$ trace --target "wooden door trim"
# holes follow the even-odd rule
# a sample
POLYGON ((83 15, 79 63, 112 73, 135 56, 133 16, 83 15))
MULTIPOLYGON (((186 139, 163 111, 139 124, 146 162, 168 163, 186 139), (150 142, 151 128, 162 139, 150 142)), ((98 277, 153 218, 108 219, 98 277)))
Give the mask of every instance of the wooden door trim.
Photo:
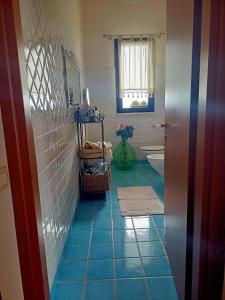
POLYGON ((195 212, 193 259, 192 290, 192 300, 196 299, 200 300, 207 299, 221 300, 224 274, 225 230, 224 218, 225 214, 225 190, 224 186, 225 178, 225 157, 224 159, 225 147, 224 139, 225 133, 225 91, 224 87, 225 77, 225 2, 222 0, 203 0, 202 36, 200 89, 198 123, 198 129, 196 159, 195 212))
POLYGON ((27 85, 23 43, 19 10, 19 0, 0 0, 0 37, 1 41, 0 54, 1 61, 0 76, 0 83, 1 87, 0 100, 8 164, 12 196, 16 229, 19 256, 24 295, 26 300, 44 300, 49 299, 49 292, 45 254, 42 226, 36 160, 30 108, 27 85))

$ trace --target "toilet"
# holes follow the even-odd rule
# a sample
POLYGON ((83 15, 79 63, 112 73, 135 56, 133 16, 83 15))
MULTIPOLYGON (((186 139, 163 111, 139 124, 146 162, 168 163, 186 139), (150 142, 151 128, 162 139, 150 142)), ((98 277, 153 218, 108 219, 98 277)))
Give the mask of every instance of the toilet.
POLYGON ((148 146, 144 146, 140 147, 140 151, 145 155, 150 165, 162 176, 164 176, 164 154, 165 146, 163 145, 150 145, 148 146))
POLYGON ((164 176, 164 154, 149 154, 151 155, 147 155, 147 159, 150 165, 162 176, 164 176))
POLYGON ((163 154, 165 149, 165 146, 163 145, 151 145, 147 146, 144 146, 140 147, 140 151, 144 154, 145 154, 145 156, 152 154, 163 154))

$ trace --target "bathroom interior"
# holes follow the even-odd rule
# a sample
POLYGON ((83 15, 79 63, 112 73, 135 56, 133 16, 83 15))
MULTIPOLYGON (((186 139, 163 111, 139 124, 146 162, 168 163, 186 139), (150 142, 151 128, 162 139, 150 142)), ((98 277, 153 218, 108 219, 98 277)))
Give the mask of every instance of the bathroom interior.
MULTIPOLYGON (((37 163, 47 269, 51 299, 68 300, 131 299, 174 300, 177 296, 164 244, 164 216, 163 212, 164 170, 165 81, 166 19, 166 0, 48 0, 20 0, 20 9, 32 120, 37 163), (141 213, 141 207, 122 208, 118 196, 118 188, 139 188, 150 187, 154 196, 158 200, 159 211, 141 213), (80 174, 81 167, 92 180, 94 172, 101 173, 106 181, 104 197, 92 192, 93 198, 81 193, 83 183, 80 174), (102 144, 107 148, 102 151, 105 160, 79 157, 80 149, 102 149, 102 144), (86 122, 88 108, 93 117, 101 116, 101 122, 86 122), (125 147, 129 147, 129 154, 125 159, 120 157, 125 147), (131 134, 123 138, 130 126, 131 134)), ((96 186, 100 182, 92 181, 88 187, 96 186)))

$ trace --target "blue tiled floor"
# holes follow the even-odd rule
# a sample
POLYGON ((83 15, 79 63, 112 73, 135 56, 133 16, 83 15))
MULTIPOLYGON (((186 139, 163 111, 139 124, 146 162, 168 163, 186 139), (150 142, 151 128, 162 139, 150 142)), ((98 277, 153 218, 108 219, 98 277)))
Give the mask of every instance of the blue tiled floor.
POLYGON ((158 215, 147 217, 141 217, 123 218, 120 213, 116 190, 117 186, 136 186, 151 185, 163 202, 163 181, 160 175, 153 170, 148 164, 140 164, 130 171, 119 171, 112 167, 111 189, 107 194, 107 201, 99 200, 80 202, 73 219, 66 243, 51 292, 51 300, 100 300, 178 300, 170 268, 164 246, 164 215, 158 215))

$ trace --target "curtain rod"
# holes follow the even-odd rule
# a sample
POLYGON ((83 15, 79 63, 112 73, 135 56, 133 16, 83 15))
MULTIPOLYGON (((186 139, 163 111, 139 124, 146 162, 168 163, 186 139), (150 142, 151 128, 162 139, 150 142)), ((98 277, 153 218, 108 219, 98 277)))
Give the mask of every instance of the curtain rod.
POLYGON ((106 38, 110 40, 117 38, 136 38, 134 37, 139 38, 160 38, 166 34, 164 33, 155 33, 153 34, 127 34, 121 35, 105 34, 104 33, 103 38, 106 38))

